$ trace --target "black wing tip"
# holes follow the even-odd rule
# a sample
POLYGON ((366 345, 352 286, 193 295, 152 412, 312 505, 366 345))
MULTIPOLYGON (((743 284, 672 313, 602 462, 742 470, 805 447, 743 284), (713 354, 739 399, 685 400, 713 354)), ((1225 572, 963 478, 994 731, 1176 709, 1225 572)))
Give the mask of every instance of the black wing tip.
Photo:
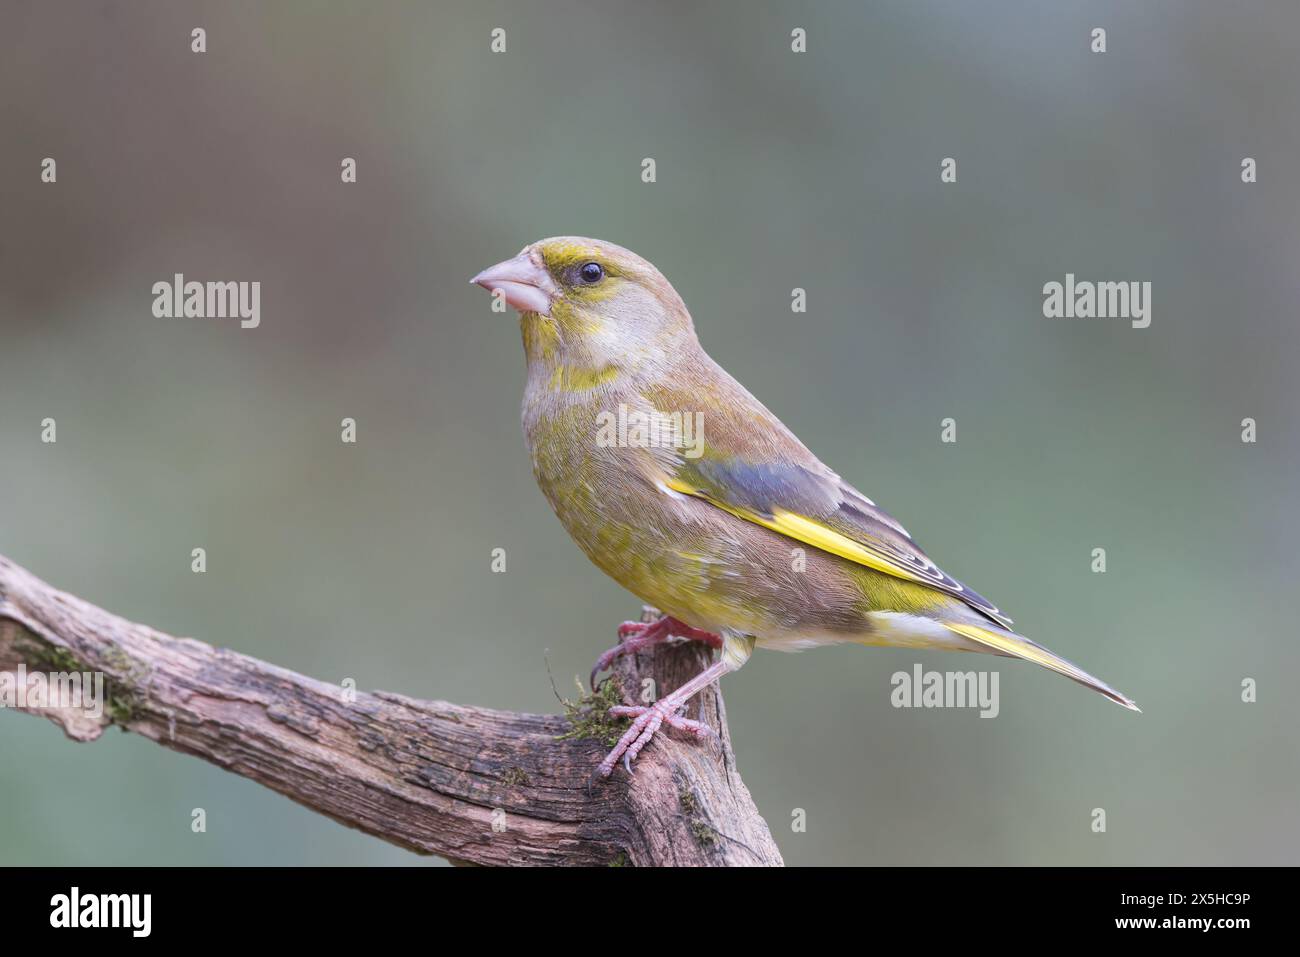
POLYGON ((975 610, 983 614, 1001 626, 1009 628, 1013 625, 1013 619, 1001 611, 998 607, 978 593, 959 582, 950 579, 955 587, 954 597, 958 598, 975 610))

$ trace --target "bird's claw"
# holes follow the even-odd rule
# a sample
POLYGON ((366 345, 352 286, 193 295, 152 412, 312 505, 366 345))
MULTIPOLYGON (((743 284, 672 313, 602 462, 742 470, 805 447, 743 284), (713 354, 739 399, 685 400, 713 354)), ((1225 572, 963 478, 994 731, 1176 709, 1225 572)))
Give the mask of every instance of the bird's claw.
POLYGON ((629 775, 633 774, 631 763, 651 740, 662 724, 687 733, 697 738, 716 737, 716 733, 707 723, 684 717, 684 703, 666 698, 650 706, 622 705, 611 707, 608 712, 611 717, 633 717, 632 724, 599 766, 598 772, 601 777, 609 777, 620 758, 629 775))
POLYGON ((659 619, 653 622, 646 622, 630 620, 622 622, 617 629, 617 634, 621 642, 627 638, 635 635, 638 636, 642 635, 647 631, 660 625, 663 619, 659 619))
POLYGON ((694 628, 666 615, 651 622, 625 620, 617 629, 619 644, 603 652, 596 661, 589 678, 589 686, 595 690, 597 674, 610 667, 617 658, 623 655, 637 652, 675 637, 704 643, 710 647, 719 648, 723 645, 721 637, 713 633, 694 628))
POLYGON ((617 658, 623 655, 636 652, 664 640, 667 636, 669 619, 662 618, 652 622, 624 621, 618 628, 619 644, 603 652, 596 661, 590 674, 589 687, 595 690, 597 675, 602 671, 610 667, 617 658))

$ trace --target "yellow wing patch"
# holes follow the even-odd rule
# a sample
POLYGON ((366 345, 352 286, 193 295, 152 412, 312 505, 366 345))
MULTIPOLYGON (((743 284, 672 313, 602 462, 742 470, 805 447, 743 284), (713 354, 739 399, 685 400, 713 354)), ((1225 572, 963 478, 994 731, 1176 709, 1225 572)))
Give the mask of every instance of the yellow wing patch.
POLYGON ((703 498, 712 504, 744 520, 760 525, 829 553, 890 575, 909 581, 933 587, 934 583, 889 560, 841 534, 817 522, 800 515, 777 508, 770 517, 717 500, 676 479, 670 478, 665 482, 673 490, 683 494, 703 498))
POLYGON ((698 498, 741 519, 761 526, 820 550, 908 583, 918 585, 956 598, 1005 627, 1012 625, 1011 619, 984 598, 944 573, 920 552, 896 523, 892 525, 913 549, 912 556, 920 569, 899 560, 887 543, 882 547, 873 547, 870 535, 852 537, 806 515, 777 507, 759 510, 724 500, 678 477, 667 477, 662 480, 665 487, 673 491, 698 498))

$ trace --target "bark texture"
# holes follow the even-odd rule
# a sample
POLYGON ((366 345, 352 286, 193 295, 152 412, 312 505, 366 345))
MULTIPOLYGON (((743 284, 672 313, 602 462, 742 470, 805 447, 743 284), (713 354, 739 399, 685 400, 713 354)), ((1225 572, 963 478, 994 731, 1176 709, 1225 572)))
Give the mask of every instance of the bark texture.
MULTIPOLYGON (((695 743, 662 731, 638 759, 632 779, 620 768, 610 780, 591 779, 607 746, 592 738, 561 739, 575 727, 566 716, 508 712, 379 692, 352 692, 241 654, 130 622, 50 586, 0 555, 0 673, 102 672, 107 699, 100 719, 79 708, 26 708, 55 722, 75 741, 94 741, 112 724, 174 750, 191 754, 258 782, 332 819, 414 851, 480 865, 781 865, 782 859, 735 766, 722 700, 714 687, 693 698, 687 711, 718 731, 718 740, 695 743)), ((647 678, 665 695, 708 664, 709 651, 691 643, 622 658, 615 672, 622 687, 638 694, 647 678)))

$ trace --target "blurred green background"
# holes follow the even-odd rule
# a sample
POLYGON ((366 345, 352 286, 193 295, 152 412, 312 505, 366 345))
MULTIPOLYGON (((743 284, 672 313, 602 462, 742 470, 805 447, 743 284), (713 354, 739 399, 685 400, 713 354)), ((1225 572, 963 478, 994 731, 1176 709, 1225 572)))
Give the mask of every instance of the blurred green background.
MULTIPOLYGON (((129 618, 359 687, 523 710, 556 711, 544 658, 567 689, 639 603, 585 561, 534 488, 518 425, 523 363, 515 315, 497 315, 467 277, 544 235, 588 234, 626 245, 659 265, 691 307, 704 346, 832 466, 900 519, 943 567, 1009 610, 1022 630, 1138 699, 1139 716, 1027 663, 847 646, 794 655, 763 652, 723 684, 742 774, 790 864, 1140 864, 1295 863, 1300 705, 1281 679, 1300 670, 1291 598, 1297 578, 1297 298, 1298 6, 1282 3, 862 3, 14 3, 0 5, 0 551, 47 580, 129 618), (1001 671, 1001 716, 891 708, 890 674, 923 666, 1001 671), (1153 325, 1044 319, 1041 286, 1065 276, 1153 283, 1153 325), (260 280, 263 323, 153 317, 151 285, 178 272, 199 280, 260 280), (1108 53, 1088 52, 1091 27, 1108 29, 1108 53), (358 420, 358 445, 338 441, 343 416, 358 420), (1258 159, 1260 182, 1240 182, 1241 157, 1258 159), (1260 681, 1259 703, 1240 703, 1242 678, 1260 681), (44 156, 58 159, 58 184, 39 182, 44 156), (357 158, 359 182, 339 182, 343 156, 357 158), (940 184, 939 162, 957 158, 958 183, 940 184), (958 443, 940 444, 939 421, 957 419, 958 443), (42 418, 58 420, 58 444, 40 443, 42 418), (1258 444, 1239 441, 1245 416, 1259 420, 1258 444), (808 313, 790 313, 794 286, 808 289, 808 313), (507 53, 489 53, 489 31, 507 30, 507 53), (789 51, 794 26, 808 30, 808 53, 789 51), (190 52, 192 27, 206 28, 208 53, 190 52), (1089 570, 1093 547, 1108 550, 1107 574, 1089 570), (494 547, 508 550, 507 574, 488 569, 494 547), (196 546, 208 549, 207 574, 189 571, 196 546), (656 158, 658 182, 640 182, 642 158, 656 158), (1094 807, 1107 809, 1107 834, 1090 831, 1094 807), (807 833, 790 830, 793 809, 807 811, 807 833)), ((117 730, 84 747, 29 716, 0 714, 0 863, 419 863, 425 860, 336 825, 244 780, 117 730), (208 833, 190 833, 192 808, 207 809, 208 833)))

